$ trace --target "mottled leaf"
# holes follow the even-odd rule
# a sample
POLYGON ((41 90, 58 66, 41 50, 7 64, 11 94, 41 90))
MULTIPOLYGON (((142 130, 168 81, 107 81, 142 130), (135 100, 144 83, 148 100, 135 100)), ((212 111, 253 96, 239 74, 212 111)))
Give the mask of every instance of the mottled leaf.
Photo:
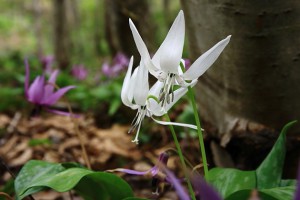
POLYGON ((256 178, 255 171, 243 171, 235 169, 227 168, 214 168, 209 171, 207 178, 206 177, 207 181, 213 185, 221 195, 225 198, 234 193, 241 190, 252 189, 256 187, 256 178))
POLYGON ((260 189, 265 189, 278 187, 280 184, 285 157, 286 149, 286 133, 289 128, 296 123, 296 120, 285 125, 281 132, 279 137, 268 155, 265 159, 257 169, 256 171, 257 181, 257 188, 260 189))
POLYGON ((129 185, 124 180, 113 174, 102 172, 95 172, 84 168, 80 168, 76 165, 68 164, 57 164, 40 161, 29 161, 22 169, 16 180, 16 184, 15 188, 18 199, 21 199, 29 195, 47 188, 53 189, 59 192, 65 192, 74 189, 87 200, 105 199, 118 200, 128 197, 132 197, 133 193, 129 185))

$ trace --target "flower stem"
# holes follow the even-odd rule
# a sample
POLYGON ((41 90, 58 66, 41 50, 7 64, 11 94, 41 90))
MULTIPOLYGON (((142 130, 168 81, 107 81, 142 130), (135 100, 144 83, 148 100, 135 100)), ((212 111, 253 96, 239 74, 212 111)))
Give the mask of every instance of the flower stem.
MULTIPOLYGON (((185 177, 187 181, 189 191, 192 198, 192 200, 196 200, 194 192, 190 181, 186 165, 183 154, 182 153, 180 145, 178 140, 173 126, 171 125, 169 125, 169 127, 171 131, 178 153, 183 169, 185 177)), ((170 118, 169 118, 168 114, 165 114, 165 116, 167 119, 167 121, 171 122, 170 118)))
POLYGON ((208 168, 206 156, 204 141, 203 136, 202 130, 200 122, 200 118, 199 117, 194 94, 193 90, 189 85, 188 90, 188 92, 189 98, 191 102, 193 109, 196 123, 197 127, 197 131, 198 135, 199 143, 201 151, 203 165, 204 169, 204 172, 205 178, 208 173, 208 168))

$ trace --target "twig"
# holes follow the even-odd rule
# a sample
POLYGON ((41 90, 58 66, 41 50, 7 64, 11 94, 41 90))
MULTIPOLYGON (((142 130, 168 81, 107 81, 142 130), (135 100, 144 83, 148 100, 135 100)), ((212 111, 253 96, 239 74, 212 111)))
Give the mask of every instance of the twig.
MULTIPOLYGON (((84 144, 83 141, 82 135, 79 129, 79 126, 77 120, 75 120, 73 111, 70 104, 68 100, 66 98, 67 103, 67 107, 70 114, 70 118, 74 125, 74 128, 80 143, 81 148, 83 156, 83 158, 89 170, 90 168, 91 170, 91 166, 86 149, 84 144)), ((53 83, 49 83, 47 84, 53 85, 56 89, 60 89, 61 88, 57 85, 53 83)))
POLYGON ((4 192, 0 192, 0 196, 4 196, 6 199, 10 200, 14 200, 11 196, 4 192))
POLYGON ((20 112, 16 112, 7 129, 8 134, 9 133, 12 133, 14 131, 20 120, 22 115, 21 114, 20 112))
POLYGON ((15 174, 11 171, 9 167, 4 161, 2 157, 0 155, 0 163, 11 176, 15 179, 16 178, 15 174))

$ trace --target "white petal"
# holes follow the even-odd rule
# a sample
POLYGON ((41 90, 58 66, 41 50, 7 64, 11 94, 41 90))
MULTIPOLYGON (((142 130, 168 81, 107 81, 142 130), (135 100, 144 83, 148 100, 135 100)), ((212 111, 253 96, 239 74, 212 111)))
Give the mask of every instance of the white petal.
POLYGON ((178 72, 178 68, 182 54, 184 44, 185 28, 184 16, 183 11, 180 11, 178 15, 172 25, 165 39, 156 53, 153 57, 152 59, 153 63, 157 66, 159 63, 161 69, 165 72, 179 73, 178 72))
POLYGON ((157 81, 151 88, 149 92, 149 95, 154 95, 152 96, 158 97, 161 89, 163 88, 164 84, 163 82, 159 81, 157 81))
POLYGON ((147 108, 150 114, 153 115, 157 116, 161 116, 167 113, 165 112, 167 111, 164 111, 159 103, 155 100, 151 98, 149 98, 147 102, 148 104, 147 103, 147 108))
POLYGON ((133 94, 135 103, 141 106, 143 106, 147 103, 146 102, 148 96, 149 88, 148 75, 148 71, 142 61, 141 60, 140 66, 135 70, 137 70, 137 74, 136 77, 135 77, 133 94))
POLYGON ((156 120, 156 119, 152 117, 152 118, 155 122, 160 124, 163 125, 171 125, 185 127, 197 130, 197 126, 190 124, 179 123, 173 122, 168 122, 156 120))
POLYGON ((129 107, 131 107, 133 105, 132 102, 132 95, 131 96, 128 94, 132 94, 132 90, 131 92, 130 89, 130 87, 131 75, 133 63, 133 55, 130 60, 127 72, 123 82, 123 84, 121 92, 121 99, 123 103, 124 104, 129 107))
POLYGON ((141 57, 144 62, 150 73, 156 77, 157 77, 157 74, 158 68, 154 66, 154 65, 151 60, 149 52, 143 40, 140 35, 131 19, 129 19, 129 23, 131 31, 132 31, 133 37, 139 53, 141 57))
POLYGON ((183 76, 186 80, 190 80, 197 79, 214 63, 226 46, 229 43, 231 35, 228 36, 228 37, 219 42, 206 52, 199 57, 192 65, 183 75, 183 76))

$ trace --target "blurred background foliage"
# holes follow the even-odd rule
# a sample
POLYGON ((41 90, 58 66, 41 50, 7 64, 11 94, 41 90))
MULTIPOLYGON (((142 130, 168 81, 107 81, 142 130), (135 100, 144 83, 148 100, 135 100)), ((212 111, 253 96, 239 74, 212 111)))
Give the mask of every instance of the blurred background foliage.
POLYGON ((67 85, 74 85, 78 87, 66 95, 68 99, 78 111, 99 110, 107 112, 111 117, 121 107, 120 92, 126 66, 113 75, 103 69, 105 63, 108 70, 116 66, 116 56, 120 53, 128 58, 133 54, 138 62, 137 51, 128 26, 128 18, 132 18, 152 52, 157 49, 167 32, 180 7, 179 1, 163 0, 111 0, 51 0, 31 0, 27 1, 17 0, 1 1, 0 12, 0 65, 1 69, 0 78, 0 97, 1 101, 0 112, 11 114, 17 110, 27 111, 28 103, 24 101, 24 59, 28 58, 31 69, 31 81, 38 75, 56 69, 61 69, 57 83, 60 87, 67 85), (81 65, 83 75, 79 75, 73 72, 81 65))

